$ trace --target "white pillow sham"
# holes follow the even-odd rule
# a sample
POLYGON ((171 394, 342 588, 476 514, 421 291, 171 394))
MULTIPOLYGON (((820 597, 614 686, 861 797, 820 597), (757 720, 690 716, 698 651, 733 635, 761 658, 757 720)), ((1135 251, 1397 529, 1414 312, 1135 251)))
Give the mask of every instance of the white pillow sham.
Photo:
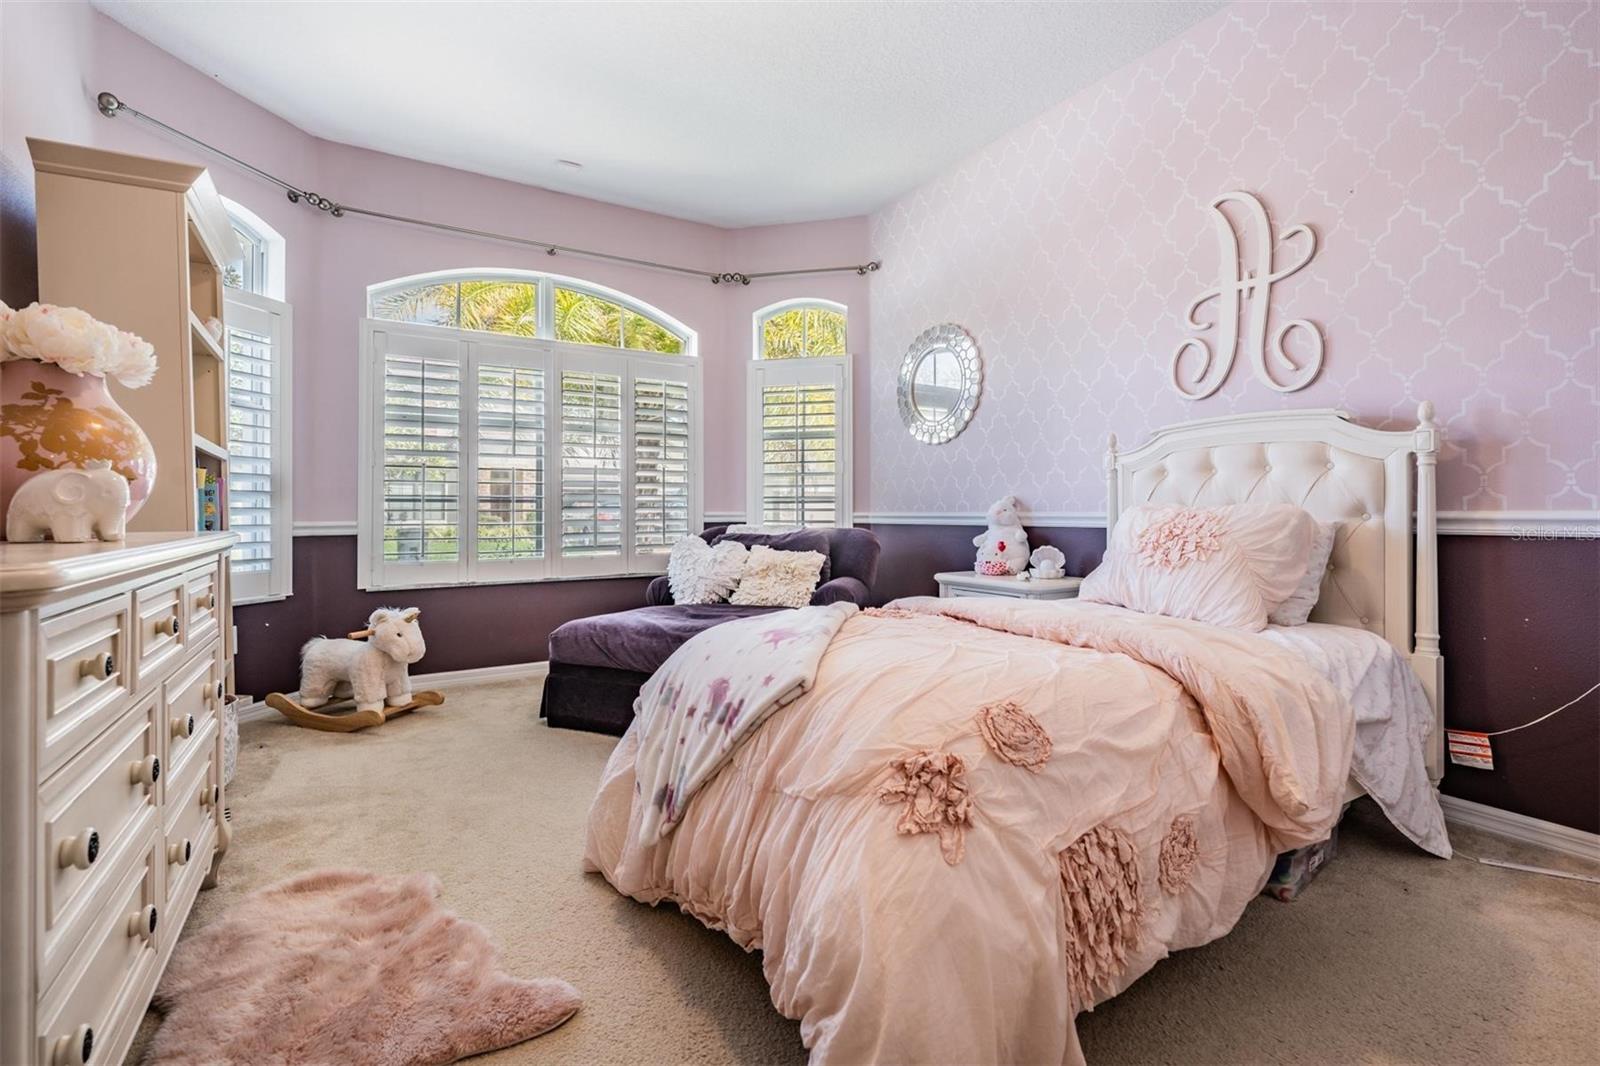
POLYGON ((1305 625, 1320 596, 1321 585, 1327 570, 1338 529, 1337 522, 1316 522, 1314 535, 1307 568, 1295 590, 1284 602, 1270 612, 1268 619, 1270 624, 1282 626, 1305 625))
POLYGON ((1269 614, 1293 594, 1306 574, 1316 530, 1314 520, 1301 508, 1287 504, 1246 504, 1209 508, 1139 505, 1120 516, 1101 564, 1082 582, 1080 599, 1251 631, 1265 629, 1269 614))
POLYGON ((817 586, 825 556, 817 551, 794 552, 777 550, 764 545, 757 545, 749 548, 749 559, 739 584, 730 601, 735 605, 760 606, 804 607, 808 605, 817 586))
POLYGON ((744 544, 734 541, 724 541, 712 546, 695 534, 682 538, 674 544, 669 555, 667 575, 674 604, 706 604, 724 602, 739 584, 746 565, 748 552, 744 544))

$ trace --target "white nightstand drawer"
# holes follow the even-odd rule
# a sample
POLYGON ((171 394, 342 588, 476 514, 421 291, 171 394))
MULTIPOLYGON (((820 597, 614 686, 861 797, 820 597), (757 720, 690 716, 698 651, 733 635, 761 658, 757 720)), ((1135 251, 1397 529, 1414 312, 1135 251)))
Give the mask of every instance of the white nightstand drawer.
POLYGON ((995 597, 1037 600, 1071 599, 1077 596, 1082 579, 1078 577, 1021 580, 1014 576, 990 576, 969 571, 940 572, 934 576, 940 588, 939 595, 944 598, 969 597, 995 597))

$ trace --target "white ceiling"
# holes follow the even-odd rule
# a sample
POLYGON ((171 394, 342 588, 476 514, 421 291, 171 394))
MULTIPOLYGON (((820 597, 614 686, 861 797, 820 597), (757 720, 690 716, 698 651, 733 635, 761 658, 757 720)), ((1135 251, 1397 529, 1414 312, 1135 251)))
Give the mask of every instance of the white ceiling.
MULTIPOLYGON (((1217 3, 852 2, 324 3, 93 1, 100 11, 223 84, 317 137, 698 221, 736 227, 857 215, 877 209, 983 145, 1178 34, 1224 5, 1217 3), (560 158, 582 161, 582 170, 558 165, 560 158)), ((137 84, 113 88, 139 108, 137 84)), ((183 114, 156 116, 182 129, 183 114)))

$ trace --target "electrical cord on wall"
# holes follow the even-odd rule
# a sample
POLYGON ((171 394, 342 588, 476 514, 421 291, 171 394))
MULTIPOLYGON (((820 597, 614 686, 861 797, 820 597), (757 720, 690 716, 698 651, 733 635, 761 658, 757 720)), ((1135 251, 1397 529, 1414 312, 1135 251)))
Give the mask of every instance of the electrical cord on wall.
MULTIPOLYGON (((1488 866, 1596 884, 1600 884, 1600 876, 1471 855, 1464 852, 1458 852, 1463 857, 1488 866)), ((1566 703, 1526 723, 1484 734, 1485 737, 1502 736, 1535 726, 1572 707, 1600 689, 1600 682, 1566 703)))
POLYGON ((1541 716, 1523 724, 1496 731, 1482 734, 1486 737, 1496 737, 1516 732, 1537 725, 1550 718, 1573 706, 1600 689, 1600 681, 1587 690, 1568 702, 1541 716))

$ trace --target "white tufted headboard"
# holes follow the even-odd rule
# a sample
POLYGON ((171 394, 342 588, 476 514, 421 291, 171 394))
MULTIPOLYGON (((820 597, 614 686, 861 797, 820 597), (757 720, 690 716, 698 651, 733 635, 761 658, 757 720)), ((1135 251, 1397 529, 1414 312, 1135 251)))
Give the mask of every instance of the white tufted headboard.
POLYGON ((1286 502, 1301 506, 1319 520, 1339 523, 1330 566, 1311 620, 1364 628, 1383 636, 1408 656, 1435 710, 1435 728, 1428 754, 1429 772, 1436 782, 1443 772, 1442 675, 1438 630, 1435 471, 1440 433, 1430 403, 1422 403, 1415 431, 1384 431, 1361 427, 1340 411, 1325 409, 1217 417, 1182 423, 1158 430, 1147 443, 1130 452, 1119 452, 1113 435, 1107 452, 1108 534, 1124 508, 1145 503, 1178 503, 1203 506, 1286 502))

